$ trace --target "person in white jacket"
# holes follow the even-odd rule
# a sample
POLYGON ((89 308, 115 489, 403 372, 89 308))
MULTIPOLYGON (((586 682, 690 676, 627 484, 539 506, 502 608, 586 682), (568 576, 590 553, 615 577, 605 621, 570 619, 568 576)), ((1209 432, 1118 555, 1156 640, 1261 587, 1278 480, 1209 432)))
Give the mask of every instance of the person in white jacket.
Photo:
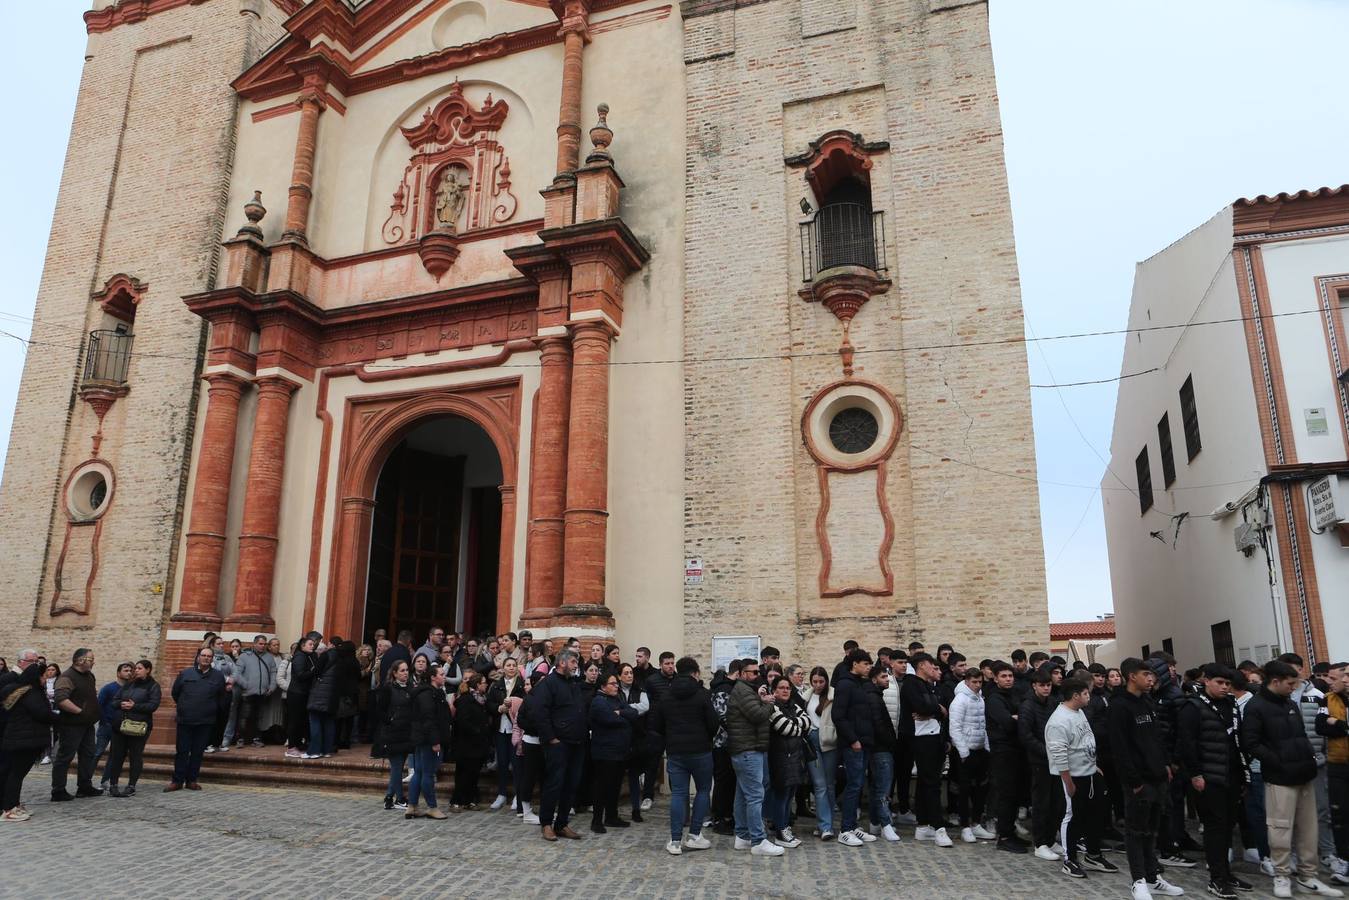
POLYGON ((1091 683, 1090 678, 1076 675, 1062 682, 1061 688, 1064 699, 1051 715, 1045 728, 1045 742, 1050 773, 1061 777, 1066 801, 1066 810, 1060 825, 1059 840, 1064 849, 1063 873, 1074 878, 1086 878, 1083 864, 1098 871, 1112 873, 1119 869, 1101 854, 1101 841, 1105 811, 1105 782, 1097 765, 1095 736, 1083 710, 1091 700, 1091 683), (1085 841, 1087 852, 1080 864, 1077 858, 1079 841, 1085 841))
POLYGON ((996 834, 985 828, 982 822, 988 790, 990 751, 986 730, 984 700, 982 695, 983 673, 979 668, 969 668, 961 683, 957 686, 949 714, 950 738, 960 758, 958 806, 962 841, 967 843, 996 839, 996 834))

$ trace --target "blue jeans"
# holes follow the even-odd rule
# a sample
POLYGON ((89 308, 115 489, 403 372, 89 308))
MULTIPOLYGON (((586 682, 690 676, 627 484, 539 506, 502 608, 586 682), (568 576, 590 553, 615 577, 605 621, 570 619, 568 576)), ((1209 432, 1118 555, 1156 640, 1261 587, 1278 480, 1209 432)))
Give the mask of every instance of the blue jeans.
POLYGON ((414 807, 420 800, 424 800, 427 807, 432 809, 436 808, 435 783, 436 772, 439 764, 439 754, 432 749, 434 745, 417 745, 414 756, 415 773, 412 779, 408 802, 414 807))
POLYGON ((731 755, 731 763, 736 775, 736 791, 733 810, 735 833, 738 838, 745 839, 757 844, 766 839, 763 824, 763 801, 769 782, 766 752, 745 751, 731 755))
POLYGON ((867 767, 867 750, 854 750, 846 746, 838 751, 841 755, 846 778, 845 788, 840 802, 842 823, 842 831, 853 831, 857 826, 859 805, 864 777, 867 767))
POLYGON ((408 755, 404 753, 396 753, 389 756, 390 775, 387 795, 393 797, 402 803, 406 801, 402 780, 408 755))
POLYGON ((1256 843, 1262 859, 1270 856, 1265 804, 1265 788, 1261 772, 1251 772, 1245 800, 1245 810, 1249 826, 1255 835, 1256 843))
POLYGON ((543 744, 544 780, 542 788, 539 814, 541 827, 552 826, 557 831, 568 825, 570 813, 581 778, 586 748, 580 744, 559 743, 553 744, 543 744))
POLYGON ((778 831, 790 827, 790 808, 791 800, 795 793, 795 786, 774 786, 770 784, 766 792, 764 803, 764 818, 778 831))
POLYGON ((879 827, 892 824, 888 802, 888 798, 894 775, 894 758, 890 751, 875 751, 869 756, 870 790, 869 818, 871 825, 879 827))
POLYGON ((513 767, 515 760, 514 749, 511 743, 511 732, 497 732, 495 742, 495 756, 497 767, 497 794, 505 797, 513 784, 513 767))
POLYGON ((314 755, 331 754, 335 751, 336 739, 336 720, 331 714, 309 711, 309 734, 308 753, 314 755))
POLYGON ((709 812, 713 772, 712 756, 710 752, 699 754, 668 754, 667 767, 671 797, 670 814, 671 840, 677 842, 681 840, 684 827, 689 795, 689 780, 693 780, 696 790, 689 829, 690 835, 699 835, 709 812))
POLYGON ((833 832, 833 812, 835 801, 834 776, 837 764, 837 750, 821 751, 819 743, 818 730, 813 730, 808 737, 808 741, 816 752, 816 759, 809 762, 808 767, 812 783, 820 834, 833 832))

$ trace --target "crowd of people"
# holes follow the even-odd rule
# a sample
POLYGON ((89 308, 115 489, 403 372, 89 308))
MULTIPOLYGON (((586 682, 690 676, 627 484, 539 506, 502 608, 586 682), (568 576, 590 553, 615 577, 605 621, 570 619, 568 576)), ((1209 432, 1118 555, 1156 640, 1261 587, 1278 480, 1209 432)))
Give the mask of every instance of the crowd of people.
MULTIPOLYGON (((798 822, 813 821, 813 837, 852 848, 901 842, 900 827, 941 848, 991 841, 1000 850, 1054 862, 1069 879, 1121 872, 1105 853, 1123 853, 1134 900, 1185 893, 1165 878, 1165 869, 1207 866, 1209 894, 1228 900, 1254 888, 1231 867, 1240 858, 1271 879, 1275 897, 1292 897, 1292 888, 1338 898, 1349 875, 1349 679, 1344 662, 1309 666, 1296 654, 1233 668, 1213 662, 1181 673, 1165 651, 1109 668, 1016 650, 1009 659, 972 662, 948 644, 929 654, 920 642, 870 653, 850 640, 834 668, 784 663, 773 646, 705 675, 697 659, 638 648, 629 663, 615 645, 534 641, 528 631, 472 640, 436 627, 419 648, 408 631, 363 646, 311 632, 284 653, 278 640, 259 634, 248 647, 207 633, 194 661, 171 681, 176 723, 175 771, 164 791, 198 790, 203 756, 246 744, 286 743, 285 756, 303 763, 369 743, 371 755, 389 760, 383 807, 411 819, 446 819, 437 794, 437 773, 454 766, 449 812, 479 810, 484 769, 496 791, 485 810, 509 809, 548 842, 582 839, 571 817, 588 811, 593 835, 640 824, 664 778, 670 798, 670 855, 711 848, 710 832, 733 838, 733 850, 776 857, 802 845, 798 822), (1203 843, 1189 834, 1197 816, 1203 843), (619 810, 627 786, 628 818, 619 810)), ((29 820, 20 789, 35 764, 50 764, 53 802, 100 796, 134 797, 161 692, 150 660, 119 664, 115 680, 98 687, 92 650, 79 649, 64 672, 33 650, 22 650, 15 670, 0 662, 0 823, 29 820), (67 792, 70 764, 76 765, 76 792, 67 792)))

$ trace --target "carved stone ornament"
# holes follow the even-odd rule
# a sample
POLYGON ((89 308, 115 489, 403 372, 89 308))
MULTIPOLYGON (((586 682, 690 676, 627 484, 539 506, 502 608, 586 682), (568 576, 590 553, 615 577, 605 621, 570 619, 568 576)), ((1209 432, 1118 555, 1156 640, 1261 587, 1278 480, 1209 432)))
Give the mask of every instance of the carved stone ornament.
POLYGON ((462 85, 456 80, 446 97, 425 113, 420 124, 400 129, 413 152, 393 195, 390 214, 381 228, 381 239, 390 246, 417 241, 429 232, 451 230, 461 233, 487 228, 512 220, 519 203, 511 191, 511 164, 496 137, 509 112, 505 100, 494 100, 489 92, 480 105, 471 104, 465 96, 462 85))

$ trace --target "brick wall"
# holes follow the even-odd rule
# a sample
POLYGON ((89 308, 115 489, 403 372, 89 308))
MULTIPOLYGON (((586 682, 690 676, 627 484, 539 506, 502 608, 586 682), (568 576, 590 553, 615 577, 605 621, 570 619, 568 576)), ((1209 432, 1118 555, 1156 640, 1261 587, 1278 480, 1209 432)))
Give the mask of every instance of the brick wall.
MULTIPOLYGON (((279 34, 280 15, 272 4, 262 4, 262 18, 241 14, 238 2, 219 0, 178 8, 91 36, 37 300, 34 324, 0 490, 0 553, 7 562, 0 574, 0 654, 33 645, 64 666, 77 645, 96 649, 100 676, 108 676, 119 659, 159 658, 162 627, 183 503, 182 490, 193 424, 203 325, 180 301, 183 295, 208 289, 213 281, 234 143, 235 97, 228 83, 279 34), (105 324, 89 293, 122 271, 150 285, 137 311, 128 395, 117 401, 105 418, 100 456, 116 471, 115 490, 101 527, 90 615, 49 616, 56 564, 62 550, 67 520, 61 489, 73 466, 90 457, 97 418, 77 394, 86 332, 105 324)), ((173 673, 161 661, 157 672, 167 684, 173 673)), ((91 540, 93 528, 78 528, 78 540, 91 540)), ((85 574, 67 587, 83 594, 85 574)))
POLYGON ((704 558, 706 582, 685 591, 686 650, 706 655, 714 634, 760 634, 792 657, 832 661, 848 636, 872 650, 882 644, 951 641, 968 654, 1000 653, 1046 643, 1048 622, 1024 344, 891 353, 899 347, 967 343, 1022 335, 1022 318, 986 8, 981 2, 932 11, 924 0, 869 0, 844 6, 794 0, 685 2, 688 117, 686 272, 686 553, 704 558), (873 203, 886 214, 891 290, 866 304, 852 325, 859 377, 880 383, 896 397, 907 422, 890 463, 886 497, 897 528, 889 561, 896 578, 893 597, 820 598, 817 469, 803 446, 800 427, 804 406, 819 389, 840 378, 840 325, 825 309, 800 299, 799 200, 808 194, 801 170, 785 168, 783 158, 806 150, 808 141, 838 127, 891 143, 872 171, 873 203))

